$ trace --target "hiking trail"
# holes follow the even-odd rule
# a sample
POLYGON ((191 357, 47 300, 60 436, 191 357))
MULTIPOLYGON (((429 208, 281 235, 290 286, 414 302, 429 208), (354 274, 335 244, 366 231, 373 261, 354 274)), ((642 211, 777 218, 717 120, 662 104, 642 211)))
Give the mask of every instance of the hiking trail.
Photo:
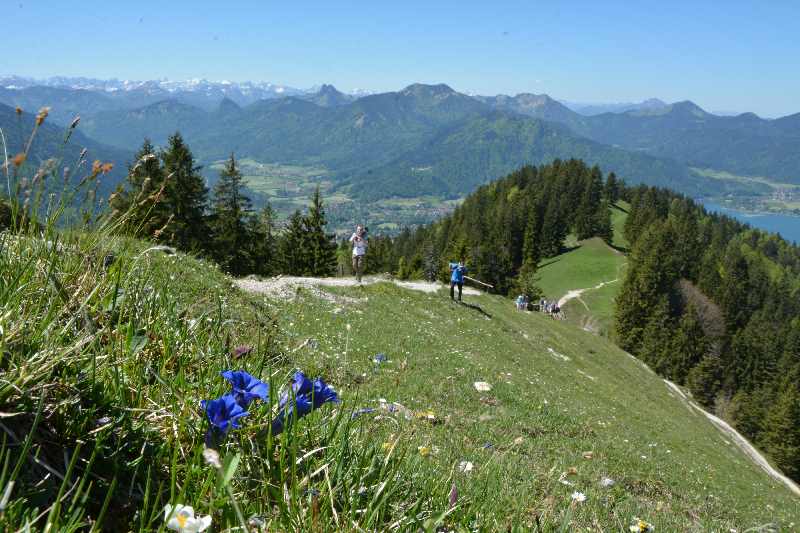
MULTIPOLYGON (((619 278, 615 278, 615 279, 607 281, 602 282, 595 286, 581 289, 574 289, 569 291, 563 296, 558 300, 558 306, 562 307, 569 301, 576 298, 580 300, 580 296, 585 292, 591 290, 596 290, 601 288, 609 284, 619 281, 619 278)), ((581 301, 588 310, 588 306, 581 300, 581 301)))
POLYGON ((793 481, 772 466, 760 452, 743 436, 735 429, 723 420, 705 410, 687 396, 678 385, 668 380, 664 379, 664 381, 671 390, 676 393, 682 402, 701 413, 716 427, 723 433, 730 437, 734 442, 755 464, 759 466, 774 479, 784 484, 794 493, 800 496, 800 487, 793 481))
MULTIPOLYGON (((329 278, 281 276, 271 278, 260 280, 247 278, 234 280, 235 284, 241 289, 246 291, 273 296, 283 299, 289 299, 293 298, 298 288, 305 288, 311 291, 317 296, 328 301, 339 303, 356 303, 358 298, 348 297, 336 295, 320 290, 319 287, 354 287, 360 285, 355 278, 329 278)), ((385 276, 365 276, 362 280, 363 286, 383 282, 390 282, 400 287, 427 293, 435 293, 442 289, 447 289, 446 285, 436 282, 395 280, 385 276)), ((481 295, 481 291, 471 287, 464 286, 462 294, 474 296, 481 295)))

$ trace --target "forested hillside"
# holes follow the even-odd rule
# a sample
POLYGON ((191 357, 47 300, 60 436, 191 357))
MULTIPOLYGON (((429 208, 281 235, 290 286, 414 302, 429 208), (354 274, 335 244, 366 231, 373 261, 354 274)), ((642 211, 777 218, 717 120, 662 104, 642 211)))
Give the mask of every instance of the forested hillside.
POLYGON ((579 240, 597 236, 611 243, 612 236, 609 206, 617 199, 621 185, 612 173, 605 180, 601 171, 578 160, 555 161, 551 164, 538 167, 526 166, 501 179, 484 186, 468 197, 451 215, 429 226, 401 234, 396 240, 396 248, 410 270, 429 277, 448 277, 447 262, 466 257, 472 275, 495 286, 496 291, 504 294, 511 290, 532 294, 537 265, 541 259, 554 256, 563 250, 565 237, 573 231, 579 240))
MULTIPOLYGON (((790 477, 800 478, 800 249, 777 236, 759 231, 726 217, 707 213, 700 205, 671 191, 646 187, 628 188, 611 175, 605 181, 599 170, 574 160, 538 167, 525 167, 476 191, 450 216, 414 232, 405 232, 393 242, 402 274, 447 279, 447 262, 465 257, 472 276, 494 285, 497 292, 536 294, 536 270, 543 261, 564 251, 565 238, 571 233, 578 239, 598 236, 612 244, 609 206, 621 196, 632 203, 623 233, 631 248, 624 281, 616 299, 614 333, 619 345, 671 380, 688 387, 699 402, 733 424, 767 453, 790 477)), ((378 258, 389 257, 381 245, 378 258)))
POLYGON ((700 206, 669 191, 638 187, 631 192, 632 207, 626 226, 626 235, 633 244, 627 277, 617 298, 616 327, 619 344, 671 380, 687 385, 697 399, 732 422, 753 441, 763 448, 790 477, 800 479, 800 303, 800 249, 773 235, 750 228, 728 218, 709 214, 700 206))
POLYGON ((670 187, 694 195, 727 191, 751 191, 753 187, 730 181, 696 179, 685 164, 607 145, 584 138, 559 124, 524 116, 512 110, 494 110, 490 105, 443 85, 414 84, 400 91, 366 96, 351 102, 325 86, 315 98, 303 99, 297 97, 263 100, 244 107, 224 99, 216 109, 210 111, 175 100, 163 101, 140 108, 99 112, 85 120, 86 131, 93 136, 121 146, 136 146, 146 136, 159 146, 178 129, 192 146, 201 162, 225 159, 230 152, 264 162, 325 167, 338 188, 346 190, 349 196, 369 200, 394 196, 413 197, 424 195, 460 197, 477 187, 524 164, 548 163, 556 158, 580 157, 590 164, 613 169, 629 182, 670 187))

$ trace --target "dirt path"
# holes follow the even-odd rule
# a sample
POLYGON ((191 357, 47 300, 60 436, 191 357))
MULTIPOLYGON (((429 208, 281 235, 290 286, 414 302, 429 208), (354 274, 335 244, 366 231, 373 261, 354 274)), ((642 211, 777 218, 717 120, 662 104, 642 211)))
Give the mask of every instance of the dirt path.
MULTIPOLYGON (((319 287, 353 287, 359 284, 354 278, 322 278, 283 276, 263 280, 247 279, 238 279, 233 282, 243 290, 272 296, 284 299, 294 298, 297 288, 301 287, 309 290, 322 299, 338 303, 356 303, 358 298, 336 295, 320 290, 319 287)), ((430 293, 434 293, 443 288, 448 288, 444 284, 431 282, 417 281, 403 281, 393 280, 383 276, 368 276, 363 278, 363 284, 367 285, 382 282, 392 282, 396 285, 407 289, 430 293)), ((475 296, 483 294, 476 289, 464 286, 462 294, 475 296)))
POLYGON ((764 456, 737 431, 723 420, 706 411, 694 402, 674 383, 664 379, 667 386, 678 395, 682 401, 702 414, 715 426, 722 432, 729 436, 735 443, 754 463, 760 467, 776 480, 782 482, 796 495, 800 496, 800 487, 793 481, 771 466, 764 456))
MULTIPOLYGON (((570 290, 567 294, 562 297, 558 300, 558 306, 562 307, 569 301, 573 299, 578 298, 585 292, 591 290, 596 290, 601 288, 609 284, 619 281, 619 277, 609 281, 602 282, 595 286, 587 288, 570 290)), ((584 305, 588 311, 588 306, 584 303, 584 305)))

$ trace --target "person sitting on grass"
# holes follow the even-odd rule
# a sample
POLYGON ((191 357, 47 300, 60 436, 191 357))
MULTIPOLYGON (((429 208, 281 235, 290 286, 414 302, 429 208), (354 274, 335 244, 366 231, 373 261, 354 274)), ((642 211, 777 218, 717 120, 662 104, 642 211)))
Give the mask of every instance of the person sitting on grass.
POLYGON ((451 300, 455 300, 454 294, 454 290, 457 285, 458 288, 458 301, 461 302, 462 298, 462 292, 464 277, 467 271, 467 269, 464 263, 463 257, 458 263, 451 262, 449 265, 450 267, 451 275, 450 292, 451 300))

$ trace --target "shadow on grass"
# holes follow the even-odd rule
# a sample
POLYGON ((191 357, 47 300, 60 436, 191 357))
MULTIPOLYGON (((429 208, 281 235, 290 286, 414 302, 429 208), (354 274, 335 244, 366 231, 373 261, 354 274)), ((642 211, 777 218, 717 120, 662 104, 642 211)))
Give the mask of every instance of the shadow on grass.
POLYGON ((614 250, 623 254, 628 254, 630 250, 626 247, 614 245, 615 244, 606 243, 610 248, 614 249, 614 250))
POLYGON ((475 304, 471 304, 461 301, 460 300, 459 304, 470 309, 477 311, 484 316, 488 318, 492 318, 491 315, 486 312, 479 306, 475 304))

